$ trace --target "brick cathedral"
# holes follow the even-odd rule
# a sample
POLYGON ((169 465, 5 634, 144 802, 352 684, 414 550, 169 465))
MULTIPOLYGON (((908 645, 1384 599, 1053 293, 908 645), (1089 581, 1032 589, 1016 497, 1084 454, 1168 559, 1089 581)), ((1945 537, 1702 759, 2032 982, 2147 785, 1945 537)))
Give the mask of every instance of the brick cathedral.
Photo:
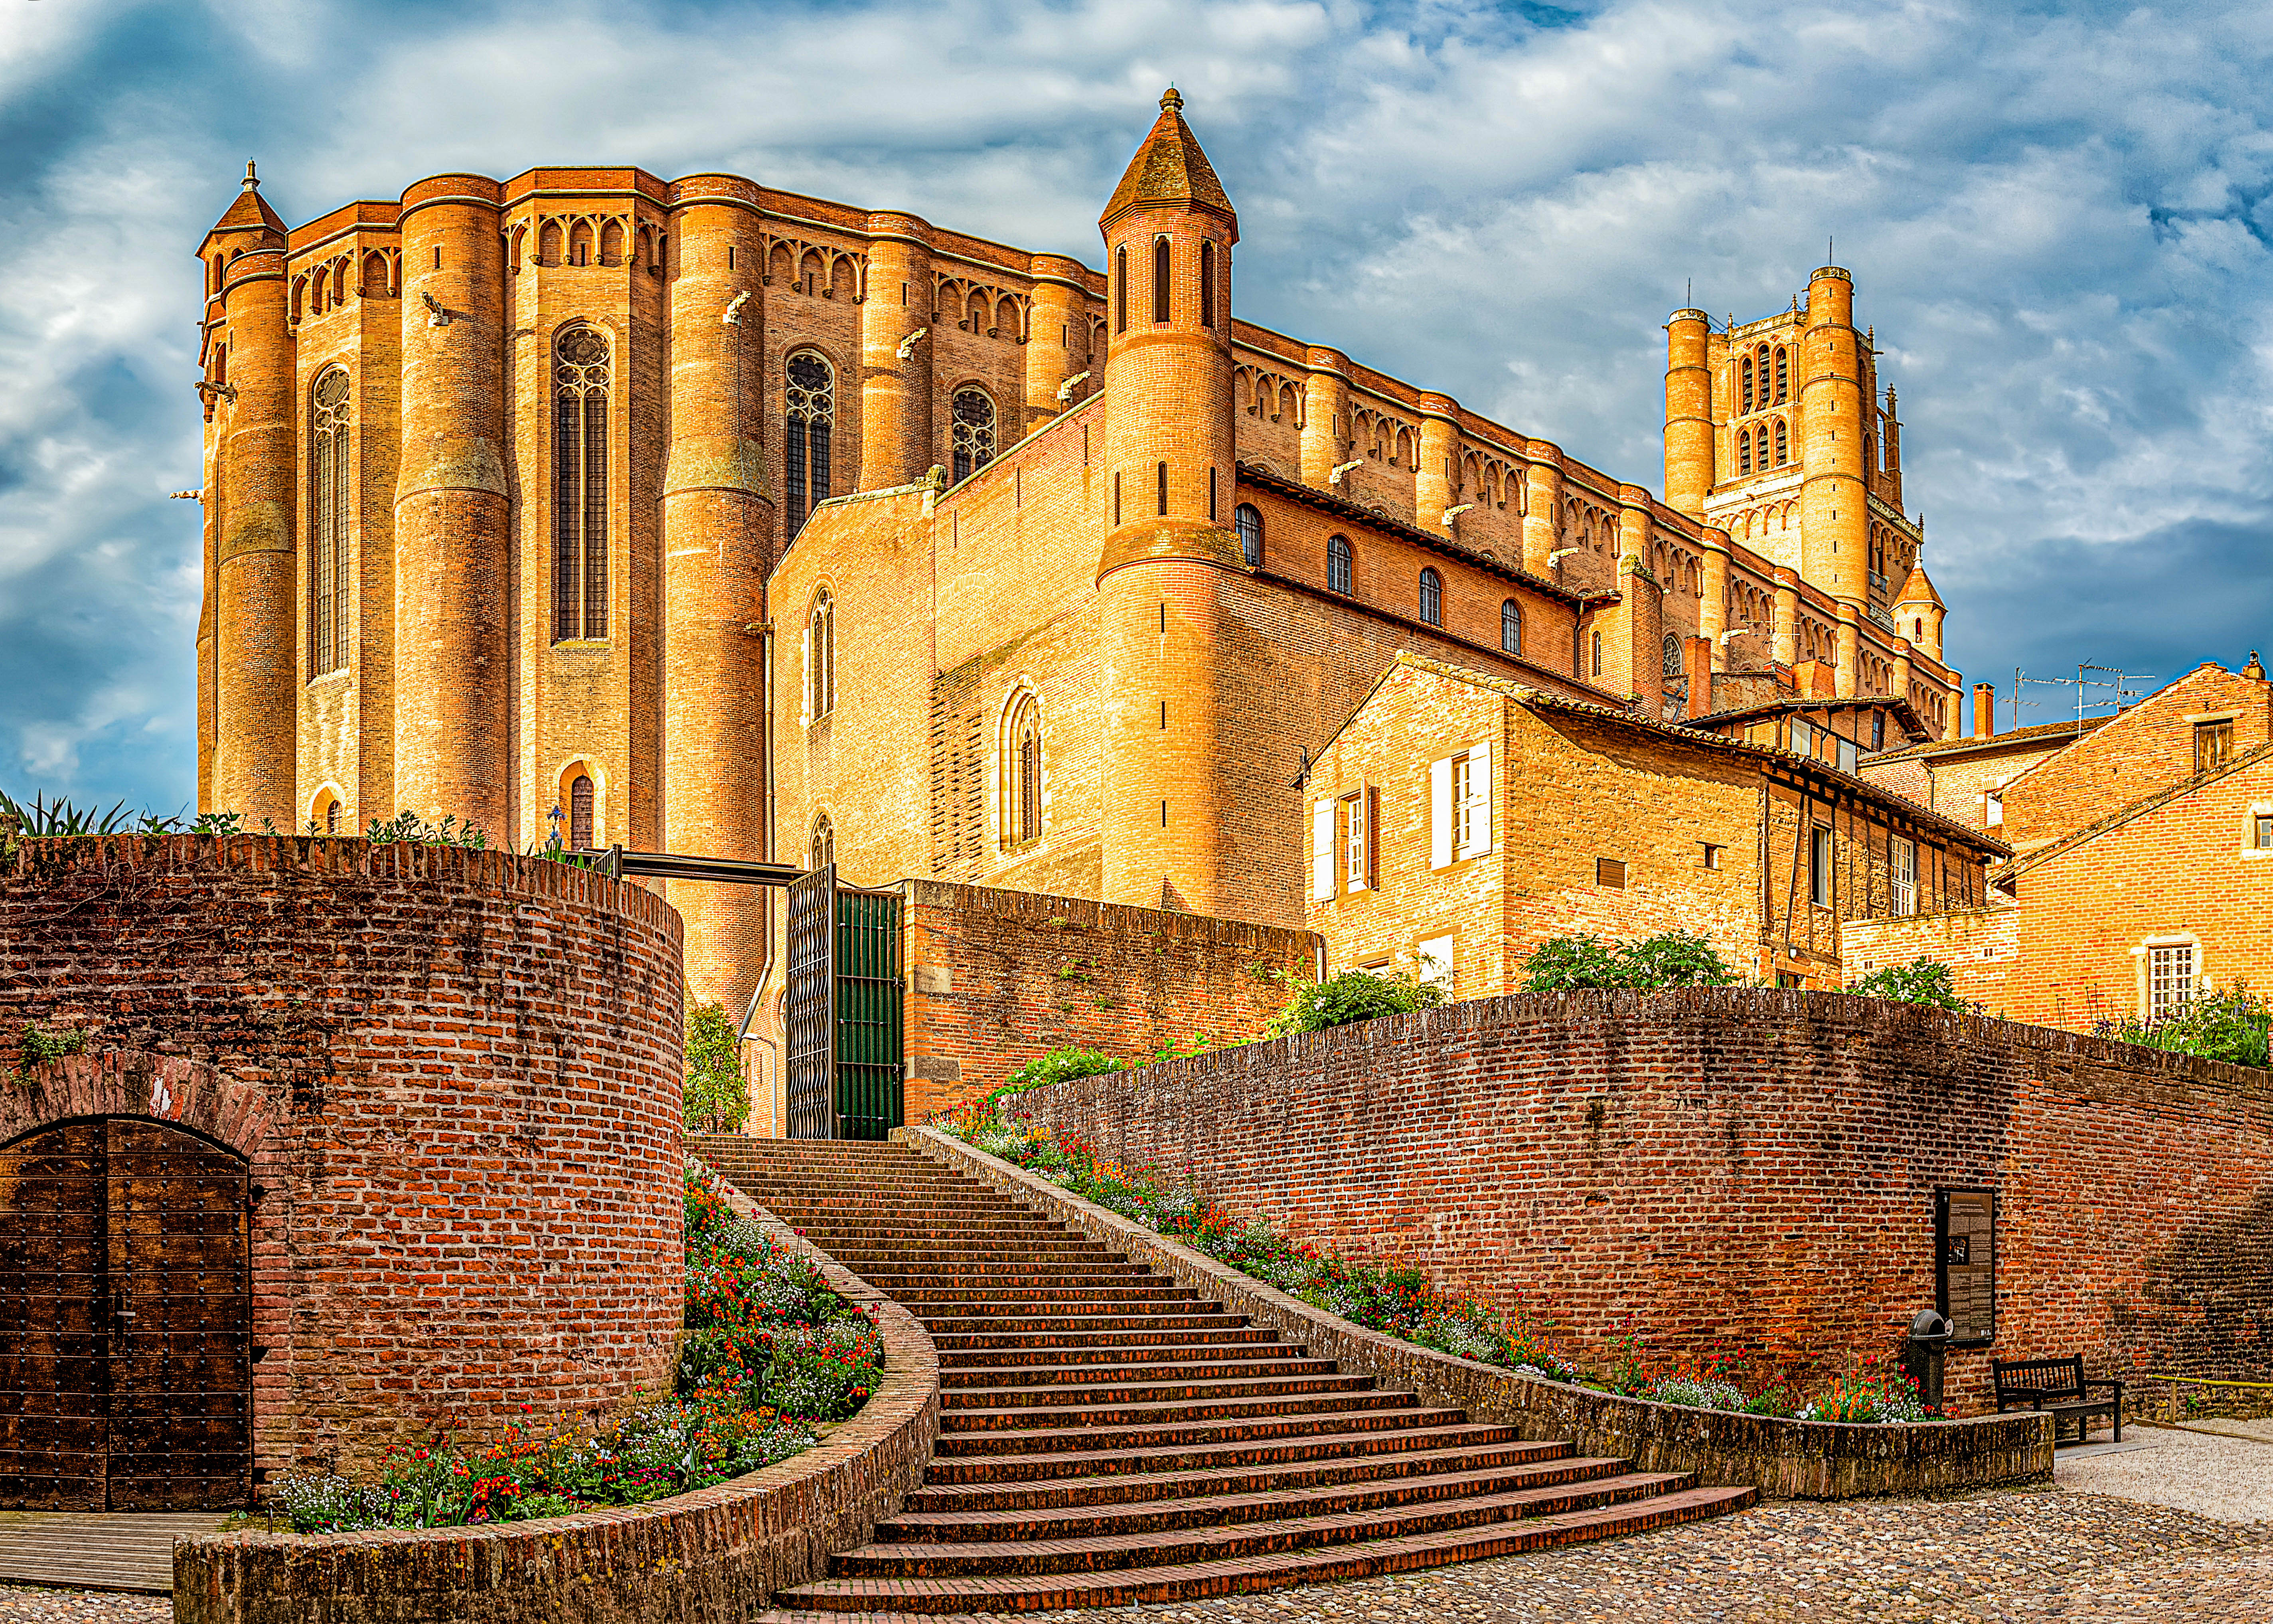
MULTIPOLYGON (((460 816, 515 848, 545 841, 836 862, 858 883, 927 876, 1301 926, 1307 831, 1299 778, 1401 653, 1449 662, 1551 694, 1672 718, 1765 673, 1789 692, 1903 699, 1934 736, 1954 736, 1960 678, 1941 661, 1942 605, 1917 564, 1922 531, 1902 508, 1899 426, 1843 268, 1821 267, 1787 311, 1730 325, 1685 308, 1669 317, 1662 498, 1355 359, 1233 317, 1236 212, 1170 93, 1101 216, 1103 269, 727 176, 539 169, 506 181, 446 174, 287 229, 252 177, 204 242, 205 595, 199 639, 199 806, 342 834, 402 809, 460 816)), ((746 1000, 769 951, 763 906, 724 888, 675 883, 694 995, 746 1000)))

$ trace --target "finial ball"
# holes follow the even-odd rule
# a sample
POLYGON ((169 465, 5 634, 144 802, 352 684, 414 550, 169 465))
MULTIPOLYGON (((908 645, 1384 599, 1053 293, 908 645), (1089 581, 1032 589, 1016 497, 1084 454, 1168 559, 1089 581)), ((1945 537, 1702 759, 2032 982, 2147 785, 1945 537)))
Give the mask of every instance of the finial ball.
POLYGON ((1180 110, 1183 104, 1183 98, 1172 84, 1165 92, 1160 99, 1160 107, 1165 110, 1180 110))

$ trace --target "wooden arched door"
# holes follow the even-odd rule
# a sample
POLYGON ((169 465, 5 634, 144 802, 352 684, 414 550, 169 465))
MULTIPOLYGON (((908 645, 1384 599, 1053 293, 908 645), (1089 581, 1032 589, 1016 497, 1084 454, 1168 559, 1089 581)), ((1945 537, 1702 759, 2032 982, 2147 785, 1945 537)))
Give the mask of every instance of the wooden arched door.
POLYGON ((251 1318, 248 1167, 242 1158, 188 1131, 152 1119, 116 1116, 78 1119, 41 1129, 0 1147, 0 1507, 116 1510, 209 1507, 246 1504, 251 1492, 251 1318))

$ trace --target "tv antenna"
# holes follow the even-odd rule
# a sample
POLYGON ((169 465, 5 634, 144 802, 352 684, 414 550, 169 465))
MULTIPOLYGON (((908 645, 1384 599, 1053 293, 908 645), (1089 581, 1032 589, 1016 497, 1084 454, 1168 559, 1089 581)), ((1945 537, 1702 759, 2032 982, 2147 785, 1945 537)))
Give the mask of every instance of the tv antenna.
POLYGON ((2080 661, 2074 676, 2049 679, 2028 677, 2021 667, 2015 666, 2012 708, 2016 726, 2021 708, 2038 708, 2037 702, 2024 697, 2026 687, 2070 688, 2074 691, 2075 718, 2080 726, 2094 712, 2112 710, 2118 712, 2154 690, 2149 686, 2157 680, 2149 673, 2126 673, 2115 667, 2080 661))

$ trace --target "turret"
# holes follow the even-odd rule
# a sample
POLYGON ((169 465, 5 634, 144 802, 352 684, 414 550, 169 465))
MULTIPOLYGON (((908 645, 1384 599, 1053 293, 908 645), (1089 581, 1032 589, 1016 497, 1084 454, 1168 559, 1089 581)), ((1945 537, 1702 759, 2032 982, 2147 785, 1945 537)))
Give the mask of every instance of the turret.
POLYGON ((1443 515, 1460 500, 1458 403, 1449 396, 1424 391, 1419 397, 1422 422, 1414 471, 1415 523, 1434 532, 1445 528, 1443 515))
MULTIPOLYGON (((1865 409, 1860 335, 1852 325, 1853 288, 1848 270, 1823 266, 1812 274, 1802 347, 1802 575, 1840 602, 1867 608, 1869 565, 1867 502, 1864 483, 1865 409)), ((1846 642, 1842 639, 1839 690, 1843 695, 1854 692, 1855 673, 1844 662, 1846 642)))
POLYGON ((1306 351, 1304 417, 1301 432, 1302 477, 1305 484, 1321 490, 1332 489, 1335 471, 1347 460, 1343 452, 1348 444, 1348 358, 1332 349, 1311 346, 1306 351))
POLYGON ((869 217, 870 239, 866 300, 861 307, 861 433, 859 489, 880 489, 915 481, 947 454, 934 443, 932 419, 934 287, 928 223, 910 214, 880 214, 869 217))
POLYGON ((1915 565, 1891 608, 1896 633, 1938 662, 1942 658, 1942 628, 1946 608, 1921 565, 1915 565))
POLYGON ((1079 263, 1059 256, 1040 254, 1031 259, 1032 298, 1025 349, 1025 406, 1023 429, 1004 435, 1005 446, 1062 411, 1087 394, 1092 380, 1068 387, 1070 380, 1087 367, 1075 359, 1086 352, 1089 320, 1087 297, 1079 263))
POLYGON ((208 683, 213 744, 208 793, 211 808, 296 829, 296 571, 294 537, 296 458, 294 440, 295 354, 288 312, 285 227, 259 193, 255 168, 248 162, 239 197, 207 235, 199 251, 208 289, 221 295, 222 328, 206 387, 218 451, 206 502, 218 515, 208 568, 212 607, 208 658, 201 661, 201 680, 208 683))
POLYGON ((1705 500, 1717 480, 1713 405, 1713 374, 1708 351, 1710 335, 1709 317, 1701 310, 1684 309, 1674 312, 1668 320, 1668 364, 1665 381, 1664 493, 1667 507, 1702 521, 1705 500))
MULTIPOLYGON (((1103 887, 1106 900, 1222 914, 1240 913, 1234 825, 1247 823, 1218 801, 1225 778, 1216 757, 1223 598, 1234 575, 1244 580, 1237 542, 1228 528, 1234 500, 1234 373, 1230 343, 1232 250, 1239 237, 1235 212, 1182 114, 1182 98, 1172 87, 1161 99, 1159 117, 1128 168, 1100 218, 1109 276, 1104 412, 1106 536, 1098 576, 1107 670, 1108 769, 1103 887)), ((1253 853, 1252 871, 1268 868, 1266 854, 1253 853)))

